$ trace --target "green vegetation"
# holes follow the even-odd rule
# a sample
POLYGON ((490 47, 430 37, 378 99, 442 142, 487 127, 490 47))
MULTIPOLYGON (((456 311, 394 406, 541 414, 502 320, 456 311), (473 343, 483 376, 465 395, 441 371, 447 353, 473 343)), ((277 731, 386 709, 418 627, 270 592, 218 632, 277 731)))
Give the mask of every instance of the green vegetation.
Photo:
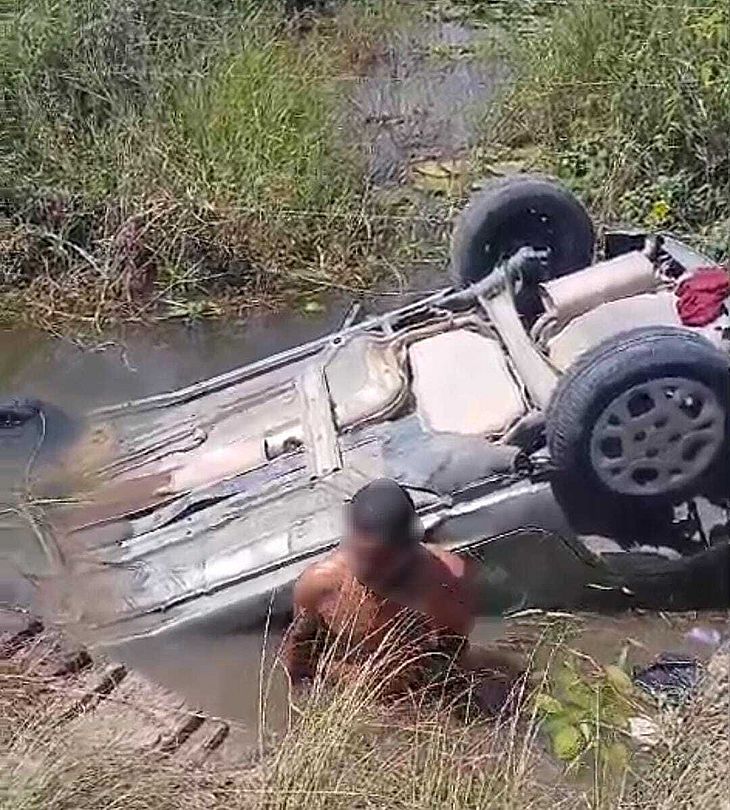
POLYGON ((730 247, 730 73, 727 62, 730 45, 730 6, 723 0, 688 0, 653 2, 649 0, 565 0, 550 17, 543 16, 541 30, 514 43, 511 52, 518 81, 500 113, 499 139, 508 146, 537 147, 538 163, 557 173, 585 197, 601 220, 618 220, 677 229, 689 234, 699 233, 715 252, 727 254, 730 247))
POLYGON ((554 683, 550 683, 536 696, 535 705, 538 717, 542 720, 540 728, 549 736, 554 754, 563 761, 572 762, 591 757, 594 761, 599 758, 606 767, 625 768, 628 760, 628 749, 624 741, 631 716, 639 711, 630 677, 621 667, 613 665, 607 667, 595 677, 587 679, 568 656, 555 670, 553 677, 554 683))
MULTIPOLYGON (((721 257, 730 253, 730 9, 724 0, 563 0, 338 0, 314 5, 328 12, 291 15, 297 3, 273 0, 28 0, 3 13, 0 46, 3 75, 3 122, 0 128, 0 323, 21 317, 55 330, 101 329, 120 321, 244 314, 251 307, 277 305, 319 308, 321 295, 329 290, 364 292, 392 277, 402 282, 416 257, 444 258, 446 244, 438 224, 449 220, 450 207, 423 201, 443 193, 453 201, 468 192, 468 180, 496 166, 538 168, 559 175, 589 203, 599 222, 620 221, 678 230, 721 257), (481 141, 472 154, 415 154, 424 164, 406 167, 412 188, 377 195, 367 179, 368 140, 401 132, 391 119, 369 130, 353 112, 353 87, 385 54, 403 47, 402 30, 440 19, 481 28, 476 40, 436 41, 430 51, 434 65, 504 58, 511 68, 500 102, 489 102, 481 141)), ((407 122, 416 139, 422 121, 407 122)))
MULTIPOLYGON (((358 155, 344 147, 336 95, 338 74, 349 69, 349 51, 339 44, 337 24, 327 18, 305 33, 286 20, 276 2, 193 0, 80 0, 29 0, 8 23, 2 45, 7 71, 0 185, 9 194, 0 243, 0 292, 5 292, 5 309, 30 306, 29 318, 53 324, 66 320, 100 326, 118 317, 134 318, 160 312, 242 311, 247 307, 344 285, 358 288, 374 281, 377 273, 368 260, 382 233, 371 221, 358 155)), ((374 16, 365 10, 359 14, 361 24, 374 16)), ((364 24, 355 40, 367 38, 364 24)))

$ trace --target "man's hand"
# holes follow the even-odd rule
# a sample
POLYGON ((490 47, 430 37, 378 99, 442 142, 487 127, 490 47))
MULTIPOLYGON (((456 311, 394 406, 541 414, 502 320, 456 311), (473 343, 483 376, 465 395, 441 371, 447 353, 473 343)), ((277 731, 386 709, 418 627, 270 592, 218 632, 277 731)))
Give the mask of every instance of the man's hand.
POLYGON ((497 715, 504 711, 511 712, 520 700, 525 672, 517 663, 514 657, 500 650, 468 645, 459 656, 459 665, 473 680, 473 694, 481 710, 492 715, 497 715))
POLYGON ((285 636, 280 655, 282 661, 293 686, 300 686, 307 680, 313 678, 316 670, 317 660, 320 651, 321 627, 317 617, 306 611, 300 610, 295 617, 285 636))

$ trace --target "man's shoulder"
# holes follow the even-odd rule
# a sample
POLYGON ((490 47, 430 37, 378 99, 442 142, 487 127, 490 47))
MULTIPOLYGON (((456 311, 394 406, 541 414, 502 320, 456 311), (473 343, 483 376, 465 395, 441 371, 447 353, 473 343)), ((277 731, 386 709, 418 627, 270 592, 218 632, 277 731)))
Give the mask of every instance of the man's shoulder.
POLYGON ((471 559, 440 548, 429 547, 432 563, 430 580, 433 615, 440 618, 444 626, 448 627, 458 635, 468 636, 473 623, 475 600, 475 570, 471 559))
POLYGON ((294 599, 296 606, 315 611, 322 599, 340 590, 348 574, 348 569, 343 556, 336 551, 323 559, 309 566, 300 576, 295 585, 294 599))
POLYGON ((470 578, 475 561, 471 560, 468 556, 458 555, 452 552, 434 545, 429 545, 427 547, 435 563, 439 566, 445 566, 453 577, 458 580, 470 578))

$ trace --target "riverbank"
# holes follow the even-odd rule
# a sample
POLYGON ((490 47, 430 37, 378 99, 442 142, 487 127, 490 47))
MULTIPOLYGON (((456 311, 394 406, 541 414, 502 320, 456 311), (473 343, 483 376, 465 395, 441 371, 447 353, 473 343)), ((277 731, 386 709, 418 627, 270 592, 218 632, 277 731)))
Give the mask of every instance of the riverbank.
POLYGON ((288 307, 317 312, 323 295, 338 290, 358 296, 385 280, 400 282, 402 266, 411 266, 429 249, 422 238, 448 217, 374 195, 366 158, 370 144, 359 140, 371 114, 356 91, 379 56, 386 34, 410 16, 388 0, 371 7, 345 2, 335 15, 287 15, 277 2, 217 4, 199 0, 168 0, 155 4, 101 0, 53 4, 32 0, 10 19, 2 45, 10 65, 0 185, 7 193, 0 242, 0 314, 7 323, 21 318, 48 328, 99 330, 118 322, 243 315, 255 308, 288 307))
MULTIPOLYGON (((563 763, 546 749, 545 719, 529 700, 520 717, 498 724, 455 719, 444 705, 421 703, 378 709, 375 699, 383 673, 375 669, 344 689, 325 688, 324 681, 316 683, 308 701, 290 705, 290 724, 275 741, 262 732, 260 748, 243 748, 236 737, 236 723, 194 711, 177 697, 120 665, 86 658, 68 639, 31 625, 22 636, 5 634, 0 672, 0 803, 8 810, 77 810, 122 807, 138 810, 245 808, 455 808, 608 808, 626 810, 685 810, 725 806, 726 788, 728 685, 727 655, 712 658, 702 690, 686 712, 653 710, 612 671, 610 684, 604 669, 584 660, 573 690, 600 697, 593 711, 593 726, 584 737, 598 747, 574 759, 563 750, 563 763), (649 714, 657 739, 653 748, 642 750, 630 742, 617 743, 615 711, 617 688, 626 707, 649 714), (604 762, 603 749, 622 753, 604 762)), ((550 661, 566 635, 545 636, 540 645, 550 661)), ((541 675, 537 688, 545 706, 548 693, 551 682, 541 675)))
POLYGON ((684 0, 678 2, 571 0, 556 5, 537 33, 512 55, 516 81, 498 115, 498 141, 508 146, 528 145, 537 150, 543 165, 563 178, 591 207, 597 221, 625 222, 684 233, 717 258, 727 258, 730 247, 730 80, 726 53, 730 42, 730 7, 722 1, 684 0))
POLYGON ((9 77, 5 90, 7 113, 0 139, 0 182, 5 198, 0 218, 0 323, 28 322, 61 333, 98 332, 121 323, 214 317, 242 318, 254 309, 290 308, 317 313, 333 291, 359 297, 374 289, 407 287, 414 268, 431 267, 435 284, 443 280, 451 220, 474 183, 488 175, 533 168, 557 174, 589 203, 599 222, 618 219, 687 233, 718 258, 727 257, 730 210, 730 80, 725 67, 729 10, 722 0, 691 0, 662 4, 568 0, 561 4, 512 0, 497 2, 336 2, 317 12, 293 13, 278 2, 184 0, 60 3, 31 0, 8 19, 0 44, 9 77))

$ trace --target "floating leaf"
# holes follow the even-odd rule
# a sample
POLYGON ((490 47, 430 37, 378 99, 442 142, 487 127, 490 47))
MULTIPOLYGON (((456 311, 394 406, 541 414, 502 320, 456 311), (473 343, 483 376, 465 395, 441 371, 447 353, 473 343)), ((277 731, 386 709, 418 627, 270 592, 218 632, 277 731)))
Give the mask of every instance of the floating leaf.
POLYGON ((304 313, 309 314, 317 314, 323 312, 325 309, 324 305, 319 302, 315 300, 309 300, 304 303, 302 309, 304 313))
POLYGON ((426 160, 413 163, 410 168, 410 175, 413 186, 423 191, 448 194, 464 187, 468 170, 467 161, 454 159, 445 160, 426 160))

